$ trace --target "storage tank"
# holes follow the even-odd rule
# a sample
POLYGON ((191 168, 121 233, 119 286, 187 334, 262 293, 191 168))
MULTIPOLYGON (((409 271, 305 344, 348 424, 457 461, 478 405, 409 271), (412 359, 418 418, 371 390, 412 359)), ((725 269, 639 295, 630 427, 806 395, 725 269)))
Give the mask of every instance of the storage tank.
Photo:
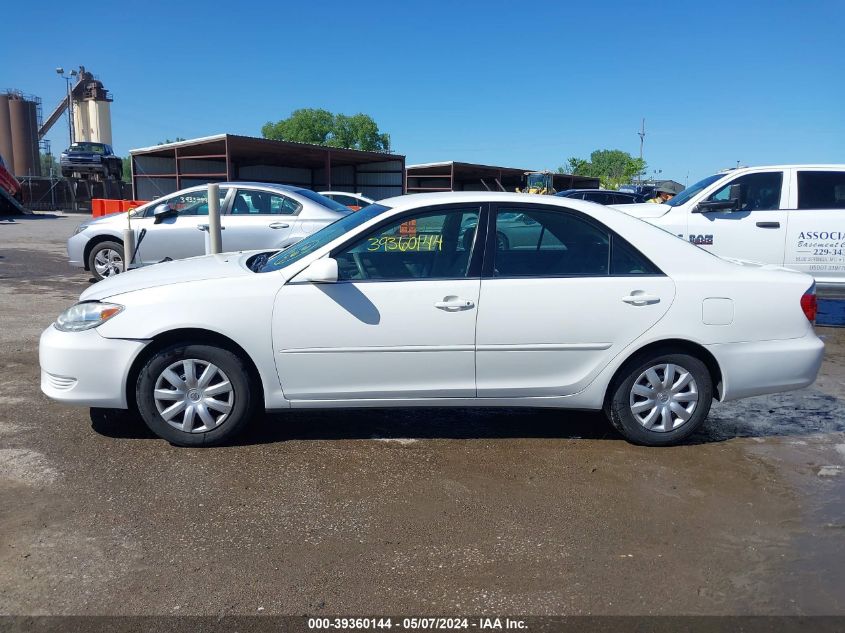
POLYGON ((28 176, 40 176, 40 156, 38 146, 37 104, 14 94, 9 96, 9 107, 13 156, 14 160, 13 167, 14 173, 17 177, 28 176))
POLYGON ((110 94, 99 80, 94 79, 92 75, 80 67, 81 80, 74 90, 74 128, 76 141, 84 141, 99 142, 112 145, 112 138, 110 106, 112 99, 110 94))
POLYGON ((9 106, 9 95, 3 92, 0 96, 0 156, 2 156, 10 172, 14 170, 14 158, 9 106))

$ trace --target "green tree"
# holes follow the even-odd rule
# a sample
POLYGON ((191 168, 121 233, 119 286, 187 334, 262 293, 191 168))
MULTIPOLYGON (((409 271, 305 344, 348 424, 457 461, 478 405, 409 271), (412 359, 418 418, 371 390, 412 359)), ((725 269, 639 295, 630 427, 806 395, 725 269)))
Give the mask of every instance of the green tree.
POLYGON ((263 138, 371 151, 388 151, 390 147, 390 138, 388 134, 380 132, 376 123, 370 116, 361 113, 350 116, 342 114, 335 114, 323 109, 296 109, 288 118, 275 122, 268 122, 261 128, 263 138))
POLYGON ((177 142, 185 141, 186 139, 182 137, 176 137, 175 140, 165 139, 165 140, 158 143, 156 144, 159 145, 163 145, 172 143, 177 142))
POLYGON ((131 183, 131 157, 124 157, 120 160, 122 160, 123 170, 122 179, 124 182, 131 183))
POLYGON ((51 175, 51 168, 53 169, 52 174, 56 177, 61 177, 61 171, 58 163, 52 154, 40 153, 41 176, 48 177, 51 175))
POLYGON ((642 159, 633 157, 628 153, 621 150, 596 150, 591 153, 589 160, 573 157, 569 158, 566 165, 558 168, 558 172, 599 178, 602 186, 609 189, 616 189, 620 186, 631 182, 639 174, 643 173, 646 169, 646 162, 642 159))

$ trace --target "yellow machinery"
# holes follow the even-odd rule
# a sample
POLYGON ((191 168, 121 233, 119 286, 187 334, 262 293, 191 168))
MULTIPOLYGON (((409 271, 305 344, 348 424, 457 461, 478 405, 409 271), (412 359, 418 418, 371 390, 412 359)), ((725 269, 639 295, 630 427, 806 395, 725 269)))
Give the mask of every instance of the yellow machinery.
POLYGON ((526 193, 542 195, 554 195, 556 191, 553 186, 553 174, 549 171, 543 171, 541 172, 525 172, 526 180, 526 186, 522 189, 517 188, 515 192, 522 193, 526 193))

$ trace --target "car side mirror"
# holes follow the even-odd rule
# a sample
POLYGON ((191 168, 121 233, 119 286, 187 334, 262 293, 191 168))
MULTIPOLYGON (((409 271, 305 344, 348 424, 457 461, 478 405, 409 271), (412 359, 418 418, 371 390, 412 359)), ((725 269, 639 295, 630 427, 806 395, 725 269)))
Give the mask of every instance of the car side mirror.
POLYGON ((308 281, 312 283, 334 283, 338 281, 338 265, 337 260, 330 258, 321 258, 313 262, 307 267, 297 276, 296 280, 308 281))
POLYGON ((727 200, 720 200, 704 201, 697 204, 693 211, 696 213, 705 213, 715 211, 735 211, 739 209, 739 199, 732 198, 727 200))
POLYGON ((155 207, 153 214, 154 216, 154 224, 158 224, 168 218, 178 216, 178 211, 176 210, 170 205, 166 203, 162 203, 155 207))

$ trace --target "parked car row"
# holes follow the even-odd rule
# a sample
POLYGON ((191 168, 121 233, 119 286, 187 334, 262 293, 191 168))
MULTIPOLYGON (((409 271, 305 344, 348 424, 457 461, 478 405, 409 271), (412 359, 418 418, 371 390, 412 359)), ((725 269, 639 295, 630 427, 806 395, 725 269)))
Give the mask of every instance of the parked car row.
MULTIPOLYGON (((231 183, 221 187, 225 247, 237 251, 234 219, 266 218, 296 232, 288 248, 278 242, 252 250, 166 262, 107 279, 92 286, 41 335, 42 391, 59 401, 86 406, 137 409, 152 431, 177 445, 196 446, 224 442, 243 429, 256 409, 437 406, 520 406, 603 410, 613 425, 631 442, 666 446, 686 439, 706 418, 713 398, 724 401, 803 387, 813 382, 822 361, 823 345, 814 333, 815 287, 811 276, 775 266, 727 261, 627 213, 575 198, 483 192, 420 194, 384 200, 355 212, 308 190, 251 183, 231 183)), ((207 204, 198 190, 139 209, 130 219, 163 236, 186 219, 179 243, 195 235, 207 204)), ((87 248, 113 221, 118 229, 128 220, 125 216, 89 224, 72 239, 76 265, 98 264, 87 248)), ((149 264, 172 250, 139 256, 149 264)))

